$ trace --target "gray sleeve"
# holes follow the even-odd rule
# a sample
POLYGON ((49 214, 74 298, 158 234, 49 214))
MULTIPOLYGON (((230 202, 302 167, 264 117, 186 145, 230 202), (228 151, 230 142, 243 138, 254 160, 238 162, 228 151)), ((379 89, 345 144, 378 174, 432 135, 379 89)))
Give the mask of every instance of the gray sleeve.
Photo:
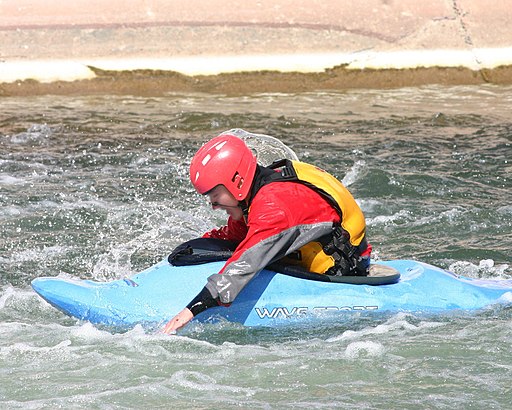
POLYGON ((328 222, 317 223, 317 224, 294 226, 275 235, 265 239, 244 251, 238 259, 230 262, 225 267, 222 274, 214 274, 209 277, 206 286, 214 298, 218 298, 223 303, 227 304, 233 302, 236 297, 245 286, 254 276, 258 272, 270 263, 298 249, 308 243, 332 231, 332 223, 328 222))

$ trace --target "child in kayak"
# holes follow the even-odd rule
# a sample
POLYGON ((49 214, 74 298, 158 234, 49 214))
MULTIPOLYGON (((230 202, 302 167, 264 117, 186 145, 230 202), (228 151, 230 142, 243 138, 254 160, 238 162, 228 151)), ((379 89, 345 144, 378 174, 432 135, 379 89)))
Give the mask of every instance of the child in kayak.
POLYGON ((190 179, 197 192, 208 197, 214 209, 223 209, 228 215, 227 225, 206 233, 203 238, 224 242, 233 253, 218 274, 211 275, 202 291, 179 313, 164 326, 163 333, 172 333, 185 325, 196 315, 213 306, 229 306, 254 275, 271 263, 278 261, 298 265, 311 272, 330 275, 368 275, 370 263, 371 245, 366 241, 364 215, 351 194, 336 178, 315 166, 297 161, 281 160, 265 168, 258 164, 256 157, 243 140, 234 134, 223 133, 200 148, 191 161, 190 170, 190 179))

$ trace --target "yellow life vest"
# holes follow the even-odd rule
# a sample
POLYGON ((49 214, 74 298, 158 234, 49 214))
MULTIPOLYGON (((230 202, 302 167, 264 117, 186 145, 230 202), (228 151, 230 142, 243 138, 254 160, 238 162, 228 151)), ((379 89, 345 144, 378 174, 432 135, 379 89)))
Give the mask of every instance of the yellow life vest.
POLYGON ((349 237, 350 243, 354 246, 358 246, 364 238, 366 225, 364 215, 352 195, 346 187, 332 175, 321 169, 313 165, 297 161, 290 161, 299 181, 311 187, 327 199, 340 215, 342 228, 349 233, 349 237))

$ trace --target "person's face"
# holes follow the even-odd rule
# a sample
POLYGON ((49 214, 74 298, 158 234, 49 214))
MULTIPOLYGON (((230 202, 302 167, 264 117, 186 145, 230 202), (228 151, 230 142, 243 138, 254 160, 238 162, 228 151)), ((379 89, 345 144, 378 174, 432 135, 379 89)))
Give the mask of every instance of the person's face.
POLYGON ((207 194, 213 209, 220 209, 225 210, 227 214, 235 220, 241 220, 243 217, 243 212, 239 205, 237 199, 222 185, 218 185, 207 194))

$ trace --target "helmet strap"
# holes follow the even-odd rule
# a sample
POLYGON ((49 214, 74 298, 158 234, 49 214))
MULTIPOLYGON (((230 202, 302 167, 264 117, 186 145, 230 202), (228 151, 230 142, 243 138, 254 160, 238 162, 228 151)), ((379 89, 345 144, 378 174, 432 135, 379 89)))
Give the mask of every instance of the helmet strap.
POLYGON ((243 200, 238 202, 241 209, 243 213, 244 217, 244 218, 248 216, 249 206, 248 202, 245 200, 243 200))

